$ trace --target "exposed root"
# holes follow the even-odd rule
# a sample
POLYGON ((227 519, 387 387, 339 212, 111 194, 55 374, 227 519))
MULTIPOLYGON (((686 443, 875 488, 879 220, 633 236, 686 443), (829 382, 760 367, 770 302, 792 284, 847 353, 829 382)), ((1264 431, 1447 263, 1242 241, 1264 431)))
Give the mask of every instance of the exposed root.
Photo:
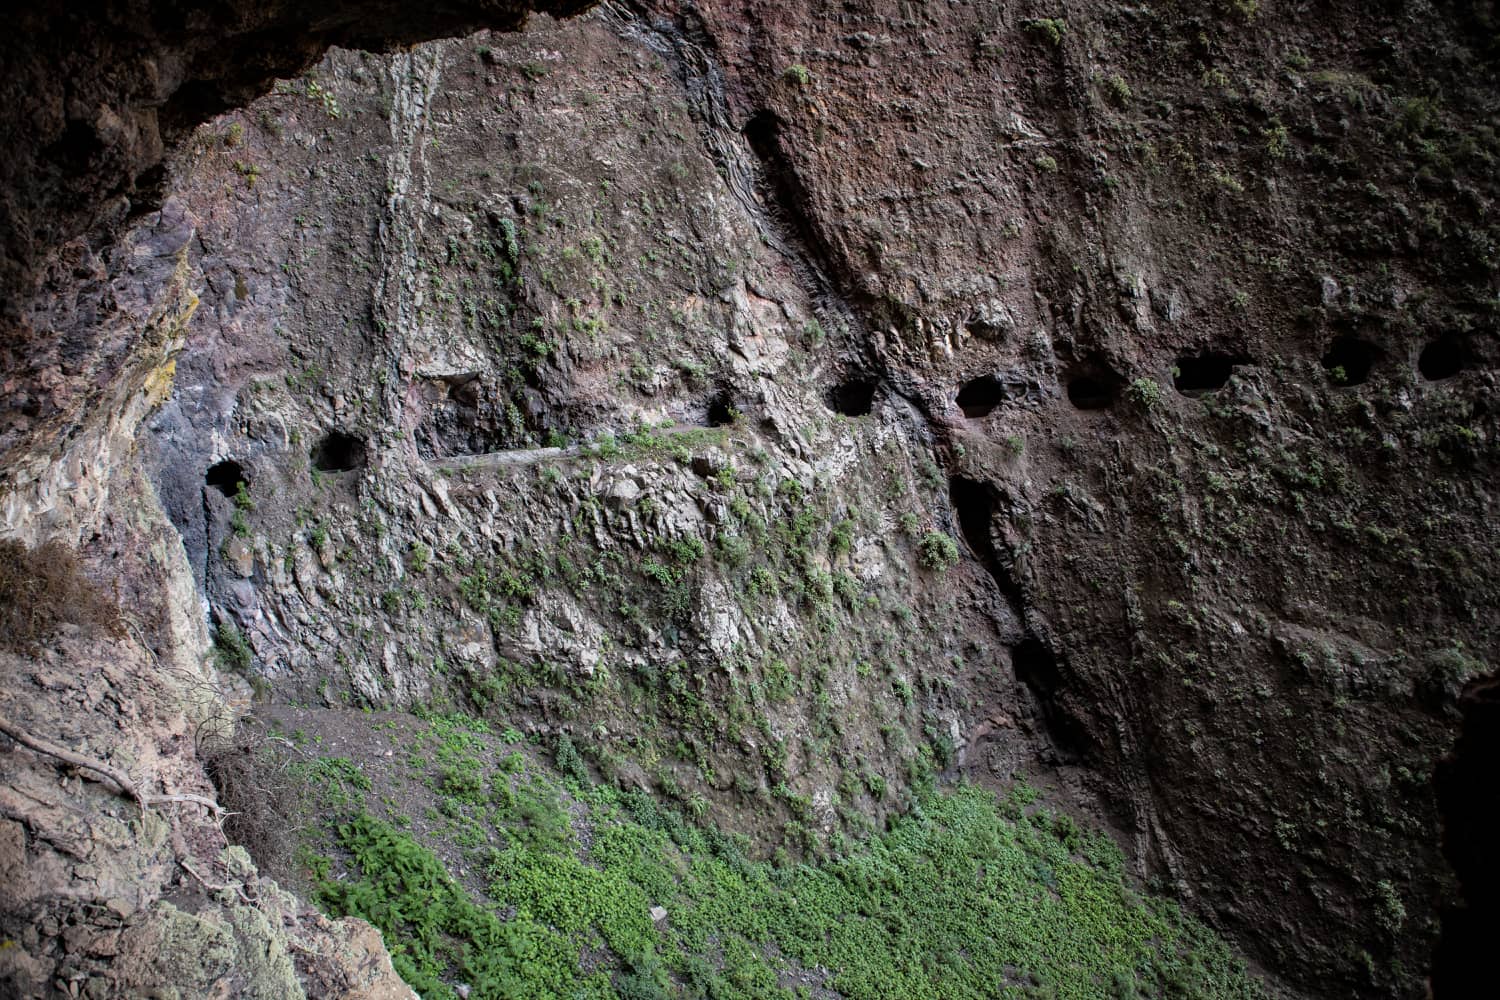
POLYGON ((143 792, 125 772, 103 762, 52 744, 25 731, 4 717, 0 715, 0 732, 15 742, 36 752, 54 758, 79 769, 94 772, 117 786, 123 795, 133 800, 145 811, 155 804, 177 802, 201 805, 218 818, 224 811, 219 804, 206 797, 189 793, 157 794, 143 792))

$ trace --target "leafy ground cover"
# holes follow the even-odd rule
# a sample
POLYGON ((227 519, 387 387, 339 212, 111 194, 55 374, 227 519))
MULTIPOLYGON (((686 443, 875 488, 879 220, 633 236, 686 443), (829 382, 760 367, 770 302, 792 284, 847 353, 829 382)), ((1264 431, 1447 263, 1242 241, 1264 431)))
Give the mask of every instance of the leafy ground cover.
POLYGON ((735 839, 688 822, 647 795, 560 779, 517 751, 489 766, 450 761, 437 785, 447 796, 444 812, 463 812, 456 830, 487 823, 499 835, 475 855, 486 873, 489 899, 467 889, 413 835, 358 804, 333 829, 324 854, 309 857, 318 899, 330 913, 364 916, 383 931, 400 973, 427 1000, 456 997, 455 985, 466 984, 475 998, 673 997, 742 998, 837 996, 850 998, 1113 997, 1255 997, 1262 988, 1213 934, 1168 903, 1131 889, 1114 842, 1036 806, 1033 791, 1019 785, 1006 799, 970 784, 924 791, 911 811, 855 851, 802 862, 750 860, 735 839), (664 908, 667 917, 653 922, 652 907, 664 908))

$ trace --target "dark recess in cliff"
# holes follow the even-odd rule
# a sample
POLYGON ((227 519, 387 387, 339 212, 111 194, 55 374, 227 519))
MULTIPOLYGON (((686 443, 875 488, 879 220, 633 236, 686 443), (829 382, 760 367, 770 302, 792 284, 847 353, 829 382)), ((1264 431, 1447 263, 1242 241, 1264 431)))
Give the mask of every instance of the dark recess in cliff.
POLYGON ((1173 378, 1174 387, 1183 395, 1196 395, 1217 390, 1225 386, 1234 373, 1235 366, 1248 363, 1248 359, 1242 356, 1212 351, 1196 355, 1179 357, 1176 362, 1173 378))
POLYGON ((732 425, 737 411, 735 406, 732 394, 728 388, 722 388, 708 402, 706 408, 706 425, 710 427, 720 427, 732 425))
POLYGON ((1012 598, 1017 595, 1017 589, 1008 574, 1000 564, 992 534, 996 497, 994 486, 964 477, 952 477, 949 482, 949 496, 958 517, 961 533, 976 558, 992 576, 1003 593, 1012 598))
POLYGON ((1426 345, 1419 356, 1418 366, 1422 377, 1430 381, 1437 381, 1453 377, 1467 368, 1467 354, 1464 343, 1456 336, 1446 335, 1435 340, 1426 345))
POLYGON ((243 483, 248 488, 249 480, 240 463, 231 459, 227 459, 217 463, 208 469, 205 478, 206 486, 216 490, 226 497, 234 497, 238 491, 239 484, 243 483))
POLYGON ((842 381, 830 389, 825 398, 829 408, 843 415, 854 417, 867 415, 871 412, 879 383, 877 379, 865 376, 853 376, 842 381))
POLYGON ((1374 367, 1384 355, 1381 349, 1369 341, 1352 336, 1344 335, 1335 338, 1322 358, 1322 365, 1336 384, 1347 386, 1359 385, 1367 381, 1374 367))
POLYGON ((1103 374, 1089 373, 1075 376, 1068 381, 1066 390, 1069 399, 1073 406, 1082 410, 1094 410, 1105 409, 1113 405, 1118 398, 1121 387, 1120 382, 1117 378, 1103 374))
POLYGON ((1462 900, 1444 907, 1441 913, 1442 932, 1434 959, 1431 982, 1435 998, 1456 998, 1489 995, 1489 991, 1476 992, 1478 984, 1494 981, 1492 953, 1496 928, 1500 926, 1500 869, 1495 856, 1500 839, 1500 798, 1496 794, 1496 775, 1500 773, 1500 679, 1490 677, 1471 683, 1459 701, 1464 727, 1452 755, 1440 765, 1435 779, 1443 828, 1443 853, 1457 874, 1462 888, 1462 900))
POLYGON ((1015 676, 1035 697, 1040 708, 1049 739, 1061 759, 1066 762, 1078 761, 1085 756, 1086 740, 1083 728, 1058 704, 1063 682, 1062 670, 1052 649, 1035 636, 1024 639, 1011 650, 1012 665, 1015 676))
POLYGON ((1004 385, 992 375, 983 375, 963 383, 954 400, 967 418, 973 419, 980 418, 988 415, 1006 399, 1004 385))
POLYGON ((340 472, 351 471, 363 466, 367 458, 367 446, 362 438, 340 431, 331 431, 312 450, 310 458, 314 469, 323 472, 340 472))

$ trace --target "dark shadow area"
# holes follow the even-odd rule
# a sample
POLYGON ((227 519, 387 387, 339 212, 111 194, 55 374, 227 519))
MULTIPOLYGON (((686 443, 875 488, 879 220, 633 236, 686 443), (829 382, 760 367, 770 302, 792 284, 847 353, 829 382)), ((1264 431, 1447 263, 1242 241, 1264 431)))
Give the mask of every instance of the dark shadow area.
POLYGON ((533 447, 574 433, 566 423, 566 413, 555 404, 543 373, 529 366, 522 371, 523 381, 507 385, 487 382, 476 372, 459 373, 423 382, 420 389, 425 415, 413 433, 419 455, 428 460, 456 456, 491 454, 514 449, 533 447))
POLYGON ((991 375, 985 375, 969 380, 960 387, 955 400, 967 418, 974 419, 987 416, 1006 399, 1005 387, 1000 380, 991 375))
POLYGON ((991 532, 995 501, 992 486, 962 477, 955 477, 950 480, 950 499, 958 516, 961 532, 969 547, 980 561, 989 564, 995 562, 995 550, 991 532))
POLYGON ((952 477, 949 482, 949 496, 957 515, 961 534, 976 558, 991 576, 1002 593, 1018 608, 1021 602, 1021 591, 1015 584, 994 542, 993 522, 999 499, 996 489, 990 484, 961 477, 952 477))
POLYGON ((1011 649, 1012 664, 1015 676, 1035 697, 1041 709, 1049 738, 1058 754, 1066 760, 1077 760, 1083 757, 1087 741, 1082 727, 1058 705, 1058 695, 1063 685, 1062 672, 1054 652, 1043 642, 1032 635, 1011 649))
POLYGON ((1432 996, 1440 1000, 1474 997, 1476 985, 1492 980, 1495 929, 1500 926, 1500 865, 1495 864, 1500 842, 1500 798, 1495 795, 1500 766, 1500 679, 1491 676, 1469 684, 1458 702, 1464 723, 1453 753, 1437 767, 1435 779, 1445 856, 1461 883, 1461 901, 1442 908, 1440 938, 1435 952, 1431 976, 1432 996))
POLYGON ((1380 348, 1368 341, 1353 336, 1344 335, 1335 338, 1320 361, 1335 385, 1352 386, 1362 384, 1367 381, 1372 370, 1384 354, 1380 348))
POLYGON ((1468 367, 1467 352, 1463 343, 1457 336, 1446 335, 1426 344, 1418 359, 1418 369, 1423 378, 1429 381, 1438 381, 1456 376, 1468 367))
POLYGON ((313 468, 321 472, 342 472, 357 469, 364 465, 367 459, 367 449, 363 439, 340 431, 331 431, 312 449, 311 458, 313 468))
POLYGON ((803 180, 791 163, 783 145, 781 121, 772 110, 762 109, 753 114, 745 123, 742 132, 760 167, 759 185, 773 219, 784 231, 785 236, 800 244, 808 259, 820 273, 836 283, 839 271, 832 265, 836 258, 811 220, 808 209, 811 200, 803 180))
POLYGON ((244 483, 248 490, 249 480, 241 465, 236 461, 227 459, 217 463, 209 468, 205 476, 205 485, 214 489, 226 497, 233 498, 237 493, 239 484, 244 483))
POLYGON ((1173 379, 1174 389, 1185 395, 1193 395, 1215 391, 1224 387, 1232 376, 1236 365, 1248 363, 1248 358, 1216 352, 1207 352, 1199 355, 1179 357, 1176 361, 1173 379))
POLYGON ((852 417, 868 415, 872 410, 875 395, 879 385, 878 380, 869 377, 853 376, 841 382, 829 390, 825 398, 828 407, 841 414, 852 417))
POLYGON ((1083 410, 1094 410, 1105 409, 1113 405, 1119 397, 1120 386, 1117 380, 1093 375, 1079 375, 1069 380, 1067 387, 1068 398, 1074 407, 1083 410))
POLYGON ((710 427, 721 427, 730 425, 734 422, 736 414, 732 396, 728 389, 718 391, 708 402, 706 410, 706 424, 710 427))

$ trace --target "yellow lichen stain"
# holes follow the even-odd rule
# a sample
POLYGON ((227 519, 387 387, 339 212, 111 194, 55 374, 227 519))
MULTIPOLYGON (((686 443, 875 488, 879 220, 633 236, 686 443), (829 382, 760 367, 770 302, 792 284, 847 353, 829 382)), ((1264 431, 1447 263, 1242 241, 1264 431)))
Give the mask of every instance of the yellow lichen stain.
POLYGON ((162 365, 148 373, 143 386, 149 406, 154 407, 164 402, 171 394, 174 382, 176 363, 176 359, 172 358, 162 365))

